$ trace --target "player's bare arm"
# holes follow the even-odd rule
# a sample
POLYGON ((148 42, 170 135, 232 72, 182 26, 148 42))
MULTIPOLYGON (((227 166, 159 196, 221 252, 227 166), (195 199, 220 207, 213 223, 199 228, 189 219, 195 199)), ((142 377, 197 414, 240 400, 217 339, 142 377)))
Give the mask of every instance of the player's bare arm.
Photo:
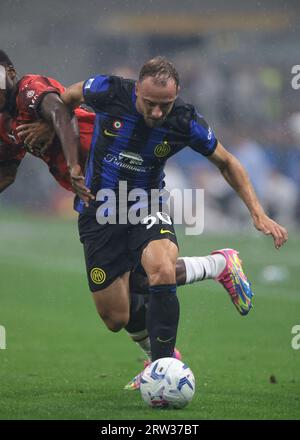
POLYGON ((61 96, 62 101, 66 104, 68 108, 73 109, 78 106, 84 102, 83 89, 84 80, 80 82, 76 83, 67 88, 63 94, 61 96))
POLYGON ((272 235, 275 246, 278 250, 287 240, 288 236, 287 230, 267 216, 262 207, 258 199, 245 169, 238 159, 230 153, 219 143, 213 154, 208 158, 218 167, 223 176, 230 185, 239 195, 249 210, 253 220, 254 226, 260 231, 267 235, 272 235))
POLYGON ((65 105, 58 94, 54 93, 48 93, 43 99, 40 106, 41 114, 46 121, 52 124, 61 142, 67 164, 70 170, 74 165, 78 164, 79 138, 77 123, 74 117, 65 105))
POLYGON ((7 187, 14 183, 17 172, 18 166, 16 163, 4 164, 0 164, 0 192, 4 191, 7 187))
MULTIPOLYGON (((70 170, 71 178, 72 185, 74 190, 77 194, 84 202, 87 207, 89 203, 89 200, 94 198, 90 191, 84 184, 84 177, 78 161, 70 170)), ((84 102, 83 92, 82 90, 84 82, 80 82, 70 86, 61 96, 61 98, 65 105, 71 110, 72 110, 84 102)))
MULTIPOLYGON (((18 126, 16 130, 17 130, 19 139, 24 142, 24 146, 29 152, 38 157, 47 159, 50 153, 50 149, 51 149, 54 142, 55 132, 53 127, 50 123, 41 120, 32 123, 28 123, 18 126)), ((81 161, 81 166, 85 163, 86 153, 85 146, 80 145, 80 152, 79 156, 81 161)), ((80 131, 80 118, 78 123, 78 127, 80 131)), ((72 190, 68 185, 67 190, 72 190)), ((68 183, 71 183, 71 179, 68 179, 68 183)), ((78 116, 76 113, 76 120, 78 116)), ((64 180, 65 183, 66 176, 64 180)), ((65 185, 62 186, 66 187, 65 185)))
POLYGON ((49 93, 44 98, 41 104, 41 112, 43 117, 50 123, 52 123, 56 133, 60 140, 71 176, 72 185, 75 191, 84 202, 87 207, 89 200, 93 198, 88 188, 84 184, 84 179, 81 168, 79 164, 79 133, 77 121, 75 115, 71 115, 70 108, 72 106, 66 106, 60 96, 54 93, 49 93))

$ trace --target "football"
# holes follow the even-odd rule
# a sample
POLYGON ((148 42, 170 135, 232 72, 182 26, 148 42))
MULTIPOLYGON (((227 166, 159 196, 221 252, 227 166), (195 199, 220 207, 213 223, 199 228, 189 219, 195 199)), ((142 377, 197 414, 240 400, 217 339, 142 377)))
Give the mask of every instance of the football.
POLYGON ((169 357, 158 359, 147 366, 142 374, 140 388, 142 398, 150 407, 165 408, 184 408, 192 399, 195 392, 195 379, 193 373, 189 367, 182 362, 174 358, 169 357))

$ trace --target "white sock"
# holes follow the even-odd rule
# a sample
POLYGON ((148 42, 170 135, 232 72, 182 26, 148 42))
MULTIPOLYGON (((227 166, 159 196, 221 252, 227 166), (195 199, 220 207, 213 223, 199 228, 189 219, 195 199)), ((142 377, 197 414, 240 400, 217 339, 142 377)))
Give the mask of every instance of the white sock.
POLYGON ((146 355, 148 359, 151 359, 151 348, 150 339, 148 333, 146 329, 139 332, 133 333, 128 333, 131 338, 141 349, 146 355))
POLYGON ((221 254, 216 254, 203 257, 186 257, 180 258, 184 261, 186 269, 186 284, 192 284, 192 283, 206 279, 213 279, 219 276, 224 270, 226 265, 226 261, 225 257, 221 254))

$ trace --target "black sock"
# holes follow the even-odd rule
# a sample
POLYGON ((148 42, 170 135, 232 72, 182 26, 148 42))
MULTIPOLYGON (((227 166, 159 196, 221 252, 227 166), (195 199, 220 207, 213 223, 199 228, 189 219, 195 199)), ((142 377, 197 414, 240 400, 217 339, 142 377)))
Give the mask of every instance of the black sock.
POLYGON ((149 287, 149 293, 150 293, 148 310, 147 315, 147 326, 151 343, 151 347, 152 361, 160 358, 173 356, 176 340, 177 330, 179 319, 179 302, 176 293, 176 284, 169 284, 167 285, 157 285, 149 287))
POLYGON ((145 300, 143 295, 131 293, 130 316, 129 321, 125 328, 128 333, 134 333, 139 332, 146 329, 146 309, 145 300))

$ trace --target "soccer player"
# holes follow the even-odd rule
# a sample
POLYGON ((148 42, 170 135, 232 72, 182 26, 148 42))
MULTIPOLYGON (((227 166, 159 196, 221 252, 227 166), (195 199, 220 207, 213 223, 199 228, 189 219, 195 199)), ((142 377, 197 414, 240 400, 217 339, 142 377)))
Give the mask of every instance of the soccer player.
POLYGON ((84 167, 88 153, 93 130, 93 124, 95 115, 80 108, 76 108, 72 116, 61 100, 60 95, 66 89, 60 83, 53 79, 39 75, 25 75, 18 81, 15 68, 6 53, 0 50, 0 192, 14 182, 19 164, 27 152, 43 160, 48 166, 51 173, 60 185, 67 189, 72 190, 69 171, 65 159, 62 146, 65 142, 65 138, 71 138, 75 142, 80 142, 79 159, 81 166, 84 167), (35 122, 40 121, 36 128, 40 133, 40 142, 35 145, 22 142, 17 131, 18 126, 35 122), (77 137, 77 123, 80 131, 80 138, 77 137), (43 142, 43 135, 48 142, 43 142), (49 123, 52 128, 49 134, 49 123))
MULTIPOLYGON (((115 332, 135 322, 139 307, 130 312, 129 275, 131 270, 141 264, 147 275, 149 296, 146 325, 151 344, 151 360, 172 356, 174 352, 179 316, 179 304, 176 293, 176 267, 178 249, 175 231, 170 217, 162 212, 151 212, 151 216, 157 218, 154 223, 147 216, 137 224, 119 222, 122 214, 115 205, 102 216, 113 214, 116 224, 111 221, 101 225, 98 214, 103 202, 103 191, 112 190, 119 202, 119 181, 127 182, 128 191, 135 189, 138 194, 150 194, 152 189, 162 190, 164 183, 163 169, 166 160, 186 146, 191 147, 214 163, 228 182, 235 190, 248 208, 256 228, 264 233, 272 235, 277 249, 287 240, 287 231, 267 216, 258 200, 245 170, 238 160, 218 142, 212 130, 192 106, 185 103, 178 97, 179 87, 179 76, 173 65, 163 57, 157 57, 143 64, 137 82, 115 76, 99 75, 71 86, 61 97, 70 109, 84 103, 92 107, 96 114, 94 134, 84 177, 79 163, 72 160, 76 154, 76 143, 67 147, 67 159, 70 169, 73 187, 77 194, 74 205, 79 215, 79 230, 84 249, 88 279, 98 313, 109 329, 115 332)), ((242 312, 247 313, 251 307, 252 290, 242 271, 237 254, 234 250, 222 250, 217 253, 223 256, 225 263, 225 270, 217 277, 241 306, 242 312)))
MULTIPOLYGON (((65 90, 63 86, 53 79, 36 75, 27 75, 17 82, 15 68, 5 53, 0 51, 0 68, 2 64, 0 90, 0 120, 0 136, 2 140, 0 144, 0 191, 13 182, 17 171, 17 167, 27 151, 45 161, 49 167, 50 171, 61 185, 67 189, 71 189, 69 171, 62 150, 63 138, 61 144, 58 138, 53 136, 51 130, 49 139, 49 130, 42 125, 41 121, 45 120, 51 121, 59 136, 60 117, 65 116, 58 96, 65 90), (27 146, 23 144, 20 138, 20 134, 26 137, 27 146), (34 121, 41 122, 33 124, 34 132, 30 131, 30 122, 34 121), (42 143, 41 136, 46 136, 47 144, 42 143), (35 143, 39 137, 39 144, 32 146, 31 139, 35 143), (47 105, 42 104, 47 96, 47 105), (57 107, 61 113, 57 114, 57 107), (26 125, 17 126, 26 122, 26 125), (17 129, 21 128, 21 132, 17 129)), ((178 285, 190 283, 204 279, 214 278, 221 282, 229 294, 238 311, 243 315, 247 314, 251 307, 251 289, 246 296, 237 295, 237 291, 244 282, 247 290, 247 280, 242 270, 236 251, 230 250, 221 250, 212 255, 205 257, 186 257, 176 261, 176 281, 178 285), (238 282, 234 283, 231 276, 234 272, 238 274, 238 282)), ((146 353, 150 356, 150 345, 145 322, 145 307, 142 297, 135 295, 131 295, 131 314, 132 318, 126 327, 133 340, 137 342, 146 353)), ((82 168, 91 142, 95 115, 80 109, 75 109, 80 131, 80 155, 82 168)), ((136 292, 141 291, 141 285, 143 286, 142 293, 148 290, 147 281, 136 273, 135 276, 131 276, 131 291, 136 292)))

